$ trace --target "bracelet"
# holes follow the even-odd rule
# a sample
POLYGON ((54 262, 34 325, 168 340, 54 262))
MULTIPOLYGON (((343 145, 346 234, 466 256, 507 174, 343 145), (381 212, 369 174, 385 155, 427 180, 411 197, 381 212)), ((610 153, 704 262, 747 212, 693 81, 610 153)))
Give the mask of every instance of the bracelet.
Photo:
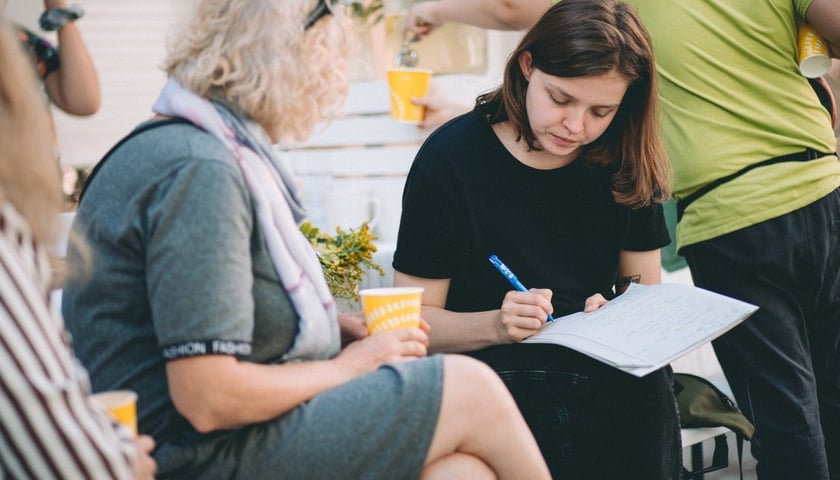
POLYGON ((41 28, 46 31, 53 31, 58 29, 65 25, 67 22, 74 21, 80 18, 84 15, 84 11, 78 4, 73 4, 66 8, 52 8, 43 12, 39 19, 39 23, 41 28))

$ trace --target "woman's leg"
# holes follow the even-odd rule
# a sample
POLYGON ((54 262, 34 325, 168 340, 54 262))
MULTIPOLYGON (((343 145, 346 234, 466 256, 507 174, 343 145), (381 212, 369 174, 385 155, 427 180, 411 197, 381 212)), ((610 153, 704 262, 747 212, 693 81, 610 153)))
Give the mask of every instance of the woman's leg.
POLYGON ((447 355, 444 361, 444 378, 440 412, 425 465, 429 471, 445 473, 435 467, 437 462, 456 462, 449 467, 454 468, 460 461, 473 463, 472 459, 449 457, 455 452, 471 456, 487 465, 498 479, 549 479, 550 475, 535 440, 507 389, 494 371, 479 361, 460 355, 447 355))

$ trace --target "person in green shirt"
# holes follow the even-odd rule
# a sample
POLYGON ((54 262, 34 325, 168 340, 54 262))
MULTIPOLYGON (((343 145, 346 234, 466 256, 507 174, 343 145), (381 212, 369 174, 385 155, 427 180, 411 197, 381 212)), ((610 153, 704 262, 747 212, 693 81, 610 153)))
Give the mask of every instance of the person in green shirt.
POLYGON ((797 22, 808 22, 827 38, 835 55, 840 54, 840 0, 774 0, 762 2, 627 0, 637 8, 651 32, 660 79, 663 136, 674 170, 674 193, 681 216, 676 230, 678 252, 686 257, 695 285, 758 305, 760 311, 712 344, 740 407, 757 428, 751 445, 761 479, 840 479, 840 303, 840 164, 830 116, 797 66, 796 35, 797 22))

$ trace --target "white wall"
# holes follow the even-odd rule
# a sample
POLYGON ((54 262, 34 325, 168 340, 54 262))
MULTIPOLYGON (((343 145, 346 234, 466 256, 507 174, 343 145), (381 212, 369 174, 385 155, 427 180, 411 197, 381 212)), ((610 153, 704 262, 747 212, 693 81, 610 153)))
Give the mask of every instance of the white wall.
POLYGON ((35 31, 38 27, 38 18, 43 9, 43 2, 36 0, 9 0, 3 13, 10 20, 26 27, 35 31))

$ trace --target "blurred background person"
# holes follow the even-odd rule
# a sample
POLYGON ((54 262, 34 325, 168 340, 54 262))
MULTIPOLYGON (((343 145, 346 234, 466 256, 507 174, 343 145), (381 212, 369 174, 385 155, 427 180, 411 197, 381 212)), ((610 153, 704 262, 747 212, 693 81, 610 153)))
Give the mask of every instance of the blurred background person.
MULTIPOLYGON (((91 58, 78 27, 74 13, 67 13, 49 16, 57 20, 47 23, 47 27, 57 32, 57 45, 54 45, 42 36, 21 25, 17 25, 18 37, 29 53, 32 62, 43 83, 44 92, 51 103, 66 113, 73 115, 85 116, 95 114, 99 109, 101 100, 98 76, 91 58)), ((45 13, 53 10, 60 12, 75 12, 76 4, 71 11, 66 0, 44 0, 45 13)))
MULTIPOLYGON (((76 22, 85 13, 78 4, 70 4, 65 0, 43 0, 44 9, 37 23, 40 28, 56 32, 56 45, 29 26, 31 21, 23 21, 22 15, 34 15, 34 7, 17 4, 3 7, 8 10, 14 8, 17 19, 16 28, 17 36, 24 47, 39 78, 37 81, 45 101, 67 114, 78 116, 91 116, 99 110, 101 103, 100 85, 95 67, 76 22)), ((63 166, 62 170, 64 179, 61 187, 65 195, 64 211, 75 208, 79 192, 87 174, 86 169, 63 166)), ((60 160, 61 150, 55 125, 51 120, 50 125, 56 158, 60 160)))
POLYGON ((8 24, 0 18, 0 130, 0 363, 0 431, 0 478, 77 478, 152 479, 156 466, 149 453, 155 444, 150 437, 142 436, 132 443, 126 432, 89 401, 87 376, 73 356, 60 318, 55 318, 47 302, 50 270, 45 247, 51 244, 61 203, 59 181, 50 141, 48 112, 37 91, 36 78, 8 24))

